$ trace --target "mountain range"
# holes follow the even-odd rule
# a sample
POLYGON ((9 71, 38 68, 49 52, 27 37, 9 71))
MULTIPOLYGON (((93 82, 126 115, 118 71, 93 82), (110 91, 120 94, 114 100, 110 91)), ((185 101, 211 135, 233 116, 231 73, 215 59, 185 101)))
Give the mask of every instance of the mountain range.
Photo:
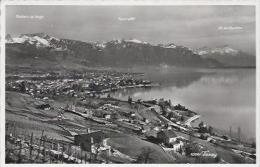
POLYGON ((225 46, 219 46, 215 48, 210 48, 206 47, 200 48, 194 51, 196 53, 202 57, 203 58, 211 58, 223 64, 227 67, 255 67, 256 65, 256 57, 242 51, 238 50, 232 48, 227 45, 223 45, 225 46))
POLYGON ((61 39, 50 36, 44 33, 37 33, 33 34, 22 34, 17 37, 12 37, 9 33, 6 37, 6 65, 17 65, 41 67, 54 67, 87 66, 122 67, 129 67, 141 65, 155 65, 166 64, 171 66, 184 67, 196 67, 211 68, 233 66, 255 66, 255 56, 251 56, 237 50, 228 47, 228 46, 211 49, 206 47, 195 50, 183 46, 175 45, 174 43, 154 45, 135 39, 121 40, 113 40, 101 43, 99 42, 86 42, 68 39, 61 39))

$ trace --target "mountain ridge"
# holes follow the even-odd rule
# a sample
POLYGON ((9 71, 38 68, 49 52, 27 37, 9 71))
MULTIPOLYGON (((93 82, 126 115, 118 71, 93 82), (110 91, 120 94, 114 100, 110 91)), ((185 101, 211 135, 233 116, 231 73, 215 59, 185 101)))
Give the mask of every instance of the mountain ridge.
MULTIPOLYGON (((34 33, 32 34, 21 34, 20 36, 12 38, 10 34, 7 34, 6 39, 6 52, 8 57, 6 62, 9 64, 15 64, 15 59, 20 59, 22 64, 33 65, 35 59, 40 59, 47 63, 49 61, 57 64, 65 62, 72 62, 72 64, 79 64, 85 66, 118 66, 127 67, 135 65, 158 65, 163 63, 174 66, 195 67, 224 67, 223 62, 220 62, 213 57, 206 57, 187 47, 173 44, 175 43, 153 45, 149 43, 135 39, 127 39, 113 40, 105 42, 84 42, 77 40, 57 38, 44 33, 34 33), (26 57, 27 63, 20 57, 26 57)), ((37 64, 41 63, 36 61, 37 64)))
POLYGON ((199 54, 202 58, 211 58, 218 61, 219 62, 224 64, 228 67, 255 67, 256 65, 256 57, 240 50, 237 50, 232 48, 227 45, 222 45, 224 46, 219 46, 214 48, 204 47, 197 49, 196 49, 195 53, 199 54))

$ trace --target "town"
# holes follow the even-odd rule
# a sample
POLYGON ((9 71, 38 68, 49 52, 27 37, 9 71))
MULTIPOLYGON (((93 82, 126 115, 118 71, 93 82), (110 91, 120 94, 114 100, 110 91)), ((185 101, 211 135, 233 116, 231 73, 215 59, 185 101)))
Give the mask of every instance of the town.
POLYGON ((213 127, 202 121, 197 126, 193 126, 193 122, 199 120, 200 114, 180 104, 174 105, 172 101, 164 98, 147 100, 140 99, 134 100, 130 95, 127 100, 117 99, 110 94, 120 89, 147 88, 159 87, 159 85, 143 77, 142 73, 129 73, 104 70, 64 71, 37 71, 24 70, 7 72, 6 77, 6 163, 123 163, 256 163, 256 152, 255 143, 246 143, 235 137, 220 133, 213 127))

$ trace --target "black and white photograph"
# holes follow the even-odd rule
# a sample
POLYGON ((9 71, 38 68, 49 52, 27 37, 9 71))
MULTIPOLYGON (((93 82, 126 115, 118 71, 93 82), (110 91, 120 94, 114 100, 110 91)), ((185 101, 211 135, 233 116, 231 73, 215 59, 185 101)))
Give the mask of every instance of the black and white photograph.
POLYGON ((258 9, 256 5, 223 4, 161 5, 144 5, 128 4, 122 5, 54 4, 45 2, 47 4, 7 4, 3 6, 4 25, 2 25, 2 54, 4 77, 0 79, 4 90, 1 96, 4 105, 1 109, 2 138, 1 145, 2 163, 7 164, 154 164, 236 164, 248 164, 257 165, 257 142, 258 138, 257 131, 258 118, 257 107, 257 55, 258 9))

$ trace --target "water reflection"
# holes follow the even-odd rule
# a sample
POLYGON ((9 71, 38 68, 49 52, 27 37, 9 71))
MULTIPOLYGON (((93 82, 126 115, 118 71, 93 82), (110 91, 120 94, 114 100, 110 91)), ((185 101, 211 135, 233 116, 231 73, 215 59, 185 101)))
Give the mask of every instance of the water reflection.
POLYGON ((228 130, 231 125, 235 129, 240 126, 243 133, 250 137, 255 137, 255 125, 256 95, 255 84, 256 74, 254 69, 228 69, 223 70, 219 69, 211 70, 197 70, 195 71, 191 70, 169 69, 163 71, 150 69, 145 72, 145 76, 151 80, 159 83, 162 85, 158 88, 146 89, 129 89, 116 92, 113 96, 119 97, 125 99, 130 95, 135 99, 141 98, 144 99, 158 99, 162 97, 166 99, 170 99, 175 104, 182 104, 196 111, 202 115, 202 119, 212 125, 221 129, 228 130))

